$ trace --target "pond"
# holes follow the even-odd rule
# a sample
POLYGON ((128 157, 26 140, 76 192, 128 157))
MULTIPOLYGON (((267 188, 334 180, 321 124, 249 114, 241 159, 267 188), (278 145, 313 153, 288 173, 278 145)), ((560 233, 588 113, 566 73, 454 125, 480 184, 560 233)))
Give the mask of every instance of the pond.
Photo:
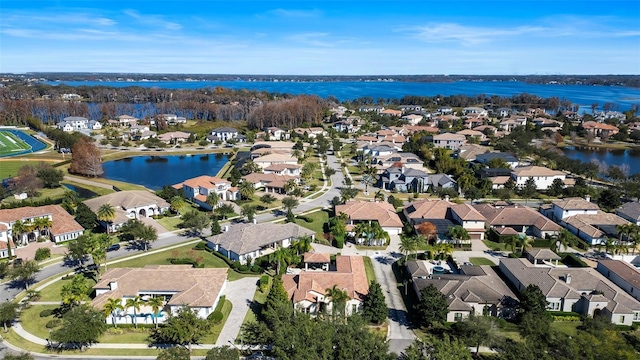
POLYGON ((166 185, 171 185, 179 183, 187 179, 203 175, 208 175, 215 176, 219 171, 229 160, 228 155, 219 154, 205 154, 162 156, 136 156, 107 162, 103 163, 104 174, 103 177, 107 179, 121 181, 141 185, 153 190, 157 190, 166 185))
POLYGON ((89 199, 98 196, 96 193, 88 189, 79 186, 75 186, 70 184, 62 184, 62 186, 72 191, 76 192, 77 196, 80 198, 85 199, 89 199))
POLYGON ((595 162, 597 161, 601 168, 601 173, 609 166, 614 165, 627 169, 630 175, 640 173, 640 149, 635 148, 631 149, 620 149, 593 147, 580 147, 568 146, 562 149, 564 155, 572 159, 576 159, 586 163, 595 162))

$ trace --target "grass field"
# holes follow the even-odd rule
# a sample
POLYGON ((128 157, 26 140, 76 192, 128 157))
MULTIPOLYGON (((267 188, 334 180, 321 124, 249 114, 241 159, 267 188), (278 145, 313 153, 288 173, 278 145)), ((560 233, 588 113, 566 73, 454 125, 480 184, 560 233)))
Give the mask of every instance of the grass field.
POLYGON ((0 131, 0 156, 31 149, 32 147, 12 133, 7 131, 0 131))

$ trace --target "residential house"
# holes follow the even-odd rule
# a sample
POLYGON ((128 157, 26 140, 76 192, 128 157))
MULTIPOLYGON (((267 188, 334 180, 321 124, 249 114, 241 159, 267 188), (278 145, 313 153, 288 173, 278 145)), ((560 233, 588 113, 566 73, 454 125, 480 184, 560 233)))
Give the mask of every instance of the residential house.
MULTIPOLYGON (((604 276, 625 291, 631 296, 637 300, 640 300, 640 272, 637 267, 634 266, 625 261, 619 260, 608 260, 599 260, 596 269, 598 271, 604 276)), ((634 321, 640 321, 640 316, 636 317, 634 316, 634 321)))
POLYGON ((452 113, 454 112, 453 108, 449 107, 441 107, 437 109, 437 112, 442 115, 454 114, 452 113))
POLYGON ((513 111, 509 108, 502 107, 494 111, 494 114, 502 118, 510 116, 512 112, 513 111))
POLYGON ((209 141, 213 142, 217 141, 226 142, 230 140, 241 142, 243 142, 246 138, 240 135, 237 129, 229 127, 221 127, 212 130, 207 137, 209 141))
POLYGON ((194 268, 190 265, 148 265, 142 268, 117 268, 111 269, 101 276, 100 281, 93 286, 96 296, 90 303, 93 307, 102 311, 109 299, 120 299, 123 309, 107 315, 105 321, 110 324, 147 324, 164 323, 170 314, 176 315, 179 310, 185 306, 196 313, 198 318, 205 319, 213 312, 218 304, 227 284, 227 268, 194 268), (163 305, 159 312, 154 314, 152 307, 144 303, 139 309, 126 308, 126 300, 140 296, 144 300, 156 297, 163 298, 163 305))
POLYGON ((628 225, 629 222, 617 215, 598 210, 593 214, 580 214, 566 217, 560 222, 564 227, 572 233, 591 245, 597 245, 606 243, 607 239, 612 238, 619 238, 618 225, 628 225))
POLYGON ((186 199, 195 203, 204 209, 211 210, 211 206, 207 203, 207 199, 210 194, 216 194, 220 200, 219 205, 224 201, 231 201, 238 200, 240 197, 239 191, 237 187, 232 187, 231 182, 221 178, 207 175, 203 175, 195 178, 188 179, 180 183, 173 185, 174 189, 182 190, 183 195, 186 199))
POLYGON ((433 191, 440 189, 453 189, 457 191, 458 187, 457 182, 453 178, 453 177, 447 174, 430 174, 428 180, 428 185, 430 190, 433 191))
POLYGON ((290 155, 286 154, 271 153, 271 154, 264 155, 253 159, 254 163, 264 169, 274 165, 284 165, 282 164, 291 165, 297 165, 298 159, 290 155))
POLYGON ((353 229, 354 225, 363 222, 369 222, 374 221, 378 222, 382 229, 390 235, 399 235, 402 231, 403 225, 393 205, 386 202, 350 201, 349 201, 342 205, 335 205, 335 214, 345 213, 348 217, 347 228, 353 229))
POLYGON ((105 195, 84 201, 85 204, 96 214, 103 204, 110 204, 115 209, 115 218, 108 222, 100 220, 100 224, 111 232, 115 232, 130 219, 138 219, 162 214, 169 209, 170 205, 165 200, 146 190, 126 190, 105 195))
POLYGON ((477 156, 477 155, 486 153, 490 151, 490 148, 486 146, 475 144, 464 144, 455 151, 454 156, 462 158, 468 161, 475 161, 477 156))
POLYGON ((402 110, 389 109, 385 109, 381 111, 380 110, 379 114, 385 116, 389 116, 398 117, 402 116, 403 113, 402 110))
POLYGON ((503 160, 511 169, 515 169, 519 165, 519 161, 517 157, 510 153, 500 152, 489 152, 476 155, 475 160, 478 163, 488 166, 491 161, 495 159, 503 160))
POLYGON ((541 212, 553 220, 559 222, 570 216, 579 215, 597 215, 600 209, 597 204, 590 202, 590 196, 587 195, 585 198, 575 197, 552 200, 551 207, 547 209, 543 208, 541 212))
POLYGON ((94 120, 90 120, 87 124, 87 128, 91 130, 101 130, 102 128, 102 124, 98 121, 94 120))
POLYGON ((459 274, 446 274, 432 275, 425 278, 419 277, 412 278, 413 288, 417 296, 421 297, 421 290, 429 286, 433 286, 441 292, 445 297, 448 305, 447 322, 457 322, 463 320, 472 314, 479 316, 483 315, 504 318, 511 318, 516 314, 517 297, 490 266, 475 266, 461 265, 459 274))
POLYGON ((422 106, 418 105, 399 105, 398 108, 404 112, 402 113, 415 112, 420 112, 423 110, 422 106))
POLYGON ((358 112, 372 112, 380 114, 385 108, 382 106, 361 106, 358 110, 358 112))
POLYGON ((454 150, 456 150, 467 142, 466 137, 463 135, 452 133, 444 133, 440 134, 433 135, 433 143, 436 148, 444 148, 454 150))
POLYGON ((182 143, 188 140, 192 134, 190 133, 180 131, 177 131, 173 132, 168 132, 157 136, 158 139, 163 142, 167 144, 175 144, 182 143))
POLYGON ((175 114, 160 114, 160 117, 169 125, 185 124, 186 122, 186 118, 178 116, 175 114))
POLYGON ((282 276, 284 287, 296 310, 315 316, 324 313, 333 313, 334 303, 327 293, 327 289, 335 287, 346 292, 348 298, 345 305, 344 314, 348 316, 361 311, 363 301, 368 293, 369 285, 362 256, 345 256, 337 255, 334 268, 324 271, 303 270, 296 274, 286 274, 282 276))
POLYGON ((525 126, 527 123, 527 119, 526 117, 518 116, 511 116, 511 117, 503 119, 500 123, 499 125, 500 129, 501 129, 507 133, 511 133, 510 132, 517 127, 521 126, 525 126))
POLYGON ((417 114, 407 114, 409 115, 402 116, 401 119, 405 121, 409 124, 414 126, 419 124, 424 118, 424 116, 417 114))
POLYGON ((304 270, 320 270, 329 271, 331 263, 331 255, 328 253, 307 252, 303 254, 304 270))
POLYGON ((476 116, 474 117, 482 116, 486 116, 488 115, 488 111, 483 108, 477 107, 466 107, 462 109, 462 113, 466 116, 476 116))
POLYGON ((289 140, 290 136, 289 132, 285 129, 284 129, 277 127, 265 127, 264 130, 265 134, 268 134, 270 140, 289 140))
POLYGON ((465 128, 470 129, 480 126, 485 122, 486 118, 482 117, 470 117, 465 119, 464 120, 464 124, 465 128))
POLYGON ((297 134, 299 136, 304 136, 305 132, 307 134, 308 138, 315 138, 319 135, 323 135, 324 136, 326 135, 326 131, 321 127, 311 127, 309 128, 297 128, 293 129, 293 132, 297 134))
POLYGON ((292 243, 296 239, 307 236, 314 238, 315 232, 293 223, 278 224, 272 223, 242 223, 229 227, 221 234, 212 236, 207 238, 207 246, 212 249, 220 253, 232 261, 238 261, 242 264, 249 264, 259 257, 270 254, 280 248, 288 248, 292 243))
POLYGON ((78 116, 70 116, 65 118, 57 124, 58 128, 66 132, 69 132, 81 130, 88 129, 89 120, 87 118, 78 116))
POLYGON ((354 126, 352 121, 345 120, 342 120, 335 122, 331 125, 336 131, 344 133, 350 133, 354 132, 354 126))
POLYGON ((263 169, 264 174, 286 175, 291 176, 300 176, 302 166, 295 164, 275 164, 267 167, 263 169))
POLYGON ((119 126, 131 126, 136 125, 139 120, 138 118, 128 115, 120 115, 116 117, 118 118, 117 119, 119 126))
POLYGON ((550 249, 546 248, 529 248, 525 250, 525 257, 535 266, 547 266, 558 267, 558 261, 562 259, 556 253, 550 249))
POLYGON ((299 176, 284 175, 280 175, 273 173, 252 173, 242 177, 243 181, 247 181, 253 184, 256 189, 263 188, 265 192, 270 193, 268 192, 274 193, 283 194, 287 193, 286 188, 287 182, 291 181, 296 184, 300 183, 299 182, 299 176))
POLYGON ((460 131, 459 131, 455 134, 463 135, 468 139, 475 139, 477 142, 484 143, 488 140, 487 136, 483 133, 479 131, 469 129, 465 129, 460 131))
POLYGON ((416 155, 414 153, 404 152, 399 152, 375 157, 373 161, 378 169, 385 169, 391 166, 399 164, 407 168, 410 168, 418 170, 428 170, 424 166, 424 162, 416 155))
POLYGON ((561 227, 557 224, 533 209, 529 207, 517 205, 509 206, 497 206, 489 204, 477 204, 472 206, 486 219, 489 226, 499 235, 527 235, 542 238, 555 235, 559 233, 561 227))
POLYGON ((426 222, 432 223, 436 228, 436 242, 447 242, 459 245, 466 245, 470 244, 470 240, 451 239, 448 234, 450 227, 458 225, 463 227, 469 233, 471 240, 480 240, 484 240, 485 234, 486 219, 474 208, 468 204, 456 204, 451 202, 447 199, 443 200, 426 200, 415 201, 403 207, 403 213, 410 224, 414 226, 426 222))
POLYGON ((370 155, 374 158, 381 156, 385 156, 393 154, 399 151, 401 148, 400 146, 388 143, 380 144, 382 143, 376 143, 364 146, 358 151, 362 151, 363 156, 370 155))
POLYGON ((582 124, 582 127, 589 133, 596 137, 611 136, 615 135, 620 131, 616 126, 603 123, 599 123, 594 121, 589 121, 582 124))
POLYGON ((18 246, 23 246, 36 241, 44 236, 48 238, 55 243, 59 243, 74 239, 81 235, 85 229, 79 224, 59 205, 44 205, 46 206, 30 207, 32 206, 9 209, 0 209, 0 258, 8 257, 8 243, 14 244, 18 246), (45 218, 52 222, 50 228, 37 228, 38 218, 45 218), (24 226, 20 234, 14 234, 14 226, 17 222, 21 222, 24 226))
POLYGON ((624 204, 618 209, 616 210, 616 214, 621 217, 633 223, 633 224, 640 225, 640 202, 636 201, 628 202, 624 204))
POLYGON ((532 177, 535 182, 537 190, 547 190, 556 178, 566 182, 566 172, 554 170, 545 167, 537 166, 527 166, 525 167, 517 167, 512 170, 511 176, 516 183, 516 187, 523 187, 528 179, 532 177))
POLYGON ((429 188, 429 174, 421 170, 411 168, 392 166, 385 170, 384 173, 379 176, 379 185, 382 189, 403 192, 412 192, 425 193, 429 188))
POLYGON ((640 303, 593 268, 578 268, 534 266, 529 260, 523 258, 500 260, 499 268, 504 275, 520 293, 529 285, 537 285, 545 296, 548 303, 547 310, 552 311, 575 312, 590 316, 602 315, 614 324, 630 326, 635 321, 640 320, 640 303))

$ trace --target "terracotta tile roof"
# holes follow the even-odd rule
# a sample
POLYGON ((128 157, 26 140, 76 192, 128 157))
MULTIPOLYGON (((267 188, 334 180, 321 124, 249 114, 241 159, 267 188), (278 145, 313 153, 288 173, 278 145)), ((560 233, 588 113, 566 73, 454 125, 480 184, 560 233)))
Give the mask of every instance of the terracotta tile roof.
POLYGON ((580 214, 567 217, 563 221, 568 224, 593 238, 601 237, 606 233, 599 229, 595 226, 610 225, 622 225, 629 224, 628 221, 614 214, 608 213, 598 210, 596 214, 580 214))
POLYGON ((344 204, 336 206, 335 211, 337 214, 344 213, 352 220, 358 221, 373 220, 377 221, 383 227, 402 227, 403 225, 393 206, 386 202, 350 201, 344 204))
POLYGON ((304 300, 316 302, 318 295, 324 296, 327 289, 331 288, 335 285, 340 289, 347 292, 348 296, 352 299, 363 300, 368 292, 369 286, 365 271, 364 262, 361 256, 339 256, 336 256, 336 271, 303 271, 296 275, 286 274, 282 276, 283 283, 289 297, 294 304, 304 300))
POLYGON ((433 136, 434 141, 435 140, 454 141, 462 141, 466 140, 465 136, 460 134, 452 133, 441 133, 443 134, 438 134, 433 136))
POLYGON ((415 132, 424 131, 434 133, 438 133, 439 131, 440 130, 436 127, 426 126, 421 126, 417 125, 413 126, 409 125, 404 125, 403 128, 407 134, 411 134, 415 132))
POLYGON ((596 204, 579 197, 571 197, 573 198, 568 198, 553 200, 552 203, 555 206, 565 210, 599 210, 599 206, 596 204))
POLYGON ((266 173, 268 174, 260 173, 252 173, 241 178, 254 184, 260 183, 264 183, 266 187, 279 188, 284 188, 285 183, 291 180, 295 180, 299 179, 299 176, 283 175, 279 175, 272 173, 266 173))
POLYGON ((129 190, 127 191, 122 191, 109 194, 88 200, 84 201, 85 204, 95 212, 104 204, 108 203, 112 205, 114 208, 127 209, 138 207, 153 205, 163 208, 169 207, 169 204, 165 200, 146 190, 129 190))
POLYGON ((636 268, 628 263, 624 261, 618 260, 598 260, 598 269, 602 266, 609 270, 617 275, 625 281, 630 284, 637 288, 640 288, 640 271, 636 268))
POLYGON ((551 250, 546 248, 532 248, 524 250, 529 254, 535 259, 552 260, 561 260, 561 257, 551 250))
POLYGON ((322 253, 306 252, 308 253, 304 253, 303 258, 305 263, 329 263, 330 261, 330 254, 326 253, 322 253))
POLYGON ((227 232, 207 238, 209 243, 216 244, 225 249, 233 252, 239 255, 242 255, 256 251, 264 247, 286 239, 315 235, 315 232, 293 223, 280 224, 268 223, 252 224, 254 223, 244 223, 231 226, 227 232))
POLYGON ((182 184, 190 187, 196 189, 201 188, 210 189, 214 188, 219 185, 230 185, 231 183, 224 179, 212 176, 204 175, 189 179, 182 182, 182 184))
POLYGON ((227 279, 227 268, 194 268, 190 265, 148 265, 143 268, 117 268, 107 271, 93 289, 109 289, 109 284, 117 281, 117 289, 107 292, 96 297, 91 303, 95 308, 102 309, 108 298, 132 297, 141 294, 160 292, 175 292, 167 304, 171 305, 185 305, 193 307, 209 307, 214 305, 227 279))
POLYGON ((169 132, 159 135, 158 134, 158 139, 164 141, 169 141, 173 139, 188 139, 191 134, 186 132, 177 131, 175 132, 169 132))
POLYGON ((451 210, 457 214, 463 221, 486 221, 485 217, 482 215, 474 208, 468 204, 464 203, 462 204, 455 204, 450 206, 451 210))
POLYGON ((553 170, 545 167, 537 166, 528 166, 526 167, 518 167, 512 170, 512 173, 518 177, 539 177, 558 176, 562 176, 567 174, 565 172, 553 170))
POLYGON ((273 164, 263 169, 266 171, 282 171, 286 169, 300 169, 301 167, 300 165, 294 164, 273 164))
POLYGON ((594 121, 589 121, 582 124, 583 128, 588 130, 591 129, 596 129, 614 131, 618 131, 619 129, 615 126, 603 123, 599 123, 594 121))
POLYGON ((495 207, 489 204, 477 204, 472 206, 486 218, 490 225, 495 227, 506 226, 535 226, 544 231, 559 231, 561 227, 531 208, 522 206, 495 207))
POLYGON ((60 235, 75 232, 85 231, 83 227, 75 221, 73 217, 66 212, 60 205, 46 205, 46 206, 34 207, 26 207, 11 209, 4 209, 0 210, 0 222, 8 225, 9 224, 18 220, 22 221, 40 217, 50 215, 52 220, 52 226, 51 231, 52 235, 60 235))
POLYGON ((415 201, 405 206, 404 210, 408 215, 410 219, 442 219, 446 218, 448 208, 453 204, 448 201, 444 200, 418 200, 420 201, 415 201))
POLYGON ((271 154, 264 155, 253 160, 255 164, 256 163, 279 162, 286 162, 296 164, 298 160, 295 158, 289 155, 285 154, 271 153, 271 154))

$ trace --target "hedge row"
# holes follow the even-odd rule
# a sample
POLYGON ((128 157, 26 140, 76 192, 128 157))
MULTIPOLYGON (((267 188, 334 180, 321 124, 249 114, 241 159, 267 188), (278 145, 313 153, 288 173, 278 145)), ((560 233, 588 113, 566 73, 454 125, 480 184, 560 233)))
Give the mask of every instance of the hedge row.
POLYGON ((572 267, 588 267, 588 265, 582 260, 579 257, 572 253, 559 253, 559 256, 561 256, 561 261, 566 265, 572 267))

